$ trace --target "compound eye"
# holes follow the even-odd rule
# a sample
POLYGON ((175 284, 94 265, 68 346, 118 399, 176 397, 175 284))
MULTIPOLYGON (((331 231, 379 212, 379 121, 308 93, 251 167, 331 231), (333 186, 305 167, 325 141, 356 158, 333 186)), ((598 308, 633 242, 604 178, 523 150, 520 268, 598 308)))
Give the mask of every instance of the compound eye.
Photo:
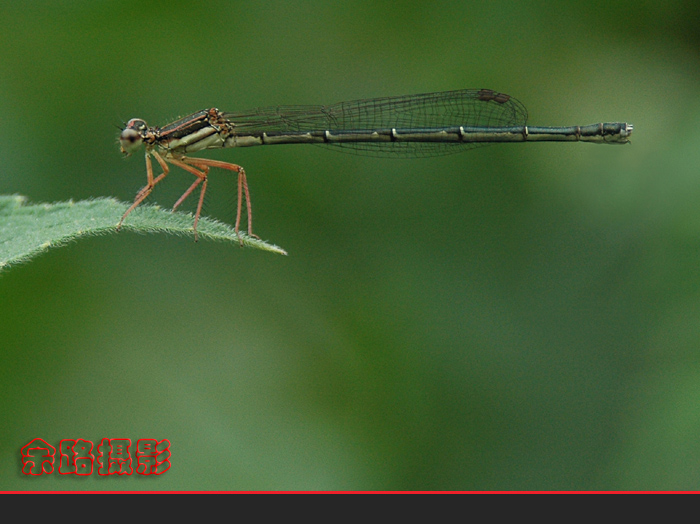
MULTIPOLYGON (((137 130, 129 126, 123 130, 120 136, 121 152, 128 155, 135 151, 142 145, 143 141, 143 137, 137 130)), ((131 122, 130 120, 129 124, 130 126, 131 122)))
POLYGON ((121 136, 121 140, 125 140, 131 143, 133 143, 137 140, 141 139, 141 136, 136 130, 132 129, 126 129, 122 132, 121 136))

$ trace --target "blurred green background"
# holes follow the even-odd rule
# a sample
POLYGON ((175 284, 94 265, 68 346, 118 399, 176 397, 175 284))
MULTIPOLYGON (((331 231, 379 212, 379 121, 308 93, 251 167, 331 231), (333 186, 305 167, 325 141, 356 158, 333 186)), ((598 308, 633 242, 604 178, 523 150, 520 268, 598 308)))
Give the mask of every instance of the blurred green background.
MULTIPOLYGON (((343 100, 468 88, 490 88, 516 97, 528 107, 531 125, 580 125, 612 120, 634 123, 633 144, 619 148, 580 144, 505 144, 441 158, 398 160, 365 158, 306 145, 215 151, 204 156, 243 164, 251 184, 257 234, 289 250, 288 257, 184 238, 122 234, 77 242, 0 273, 0 490, 575 490, 700 489, 700 198, 700 5, 697 1, 461 2, 310 1, 306 2, 154 2, 86 1, 0 3, 0 194, 20 193, 39 203, 110 195, 129 202, 146 179, 142 156, 122 159, 116 140, 121 122, 137 116, 155 125, 212 105, 228 111, 280 104, 328 104, 343 100), (24 476, 18 450, 37 436, 56 446, 61 439, 170 439, 172 468, 161 477, 24 476)), ((233 223, 236 180, 227 172, 213 173, 205 214, 233 223)), ((150 201, 171 206, 192 177, 176 170, 150 201)))

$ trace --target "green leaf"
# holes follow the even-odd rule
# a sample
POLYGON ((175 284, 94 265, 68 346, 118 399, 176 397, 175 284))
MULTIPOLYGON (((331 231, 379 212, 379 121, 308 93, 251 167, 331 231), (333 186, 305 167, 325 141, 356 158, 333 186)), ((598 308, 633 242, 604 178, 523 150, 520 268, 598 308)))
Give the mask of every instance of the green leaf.
MULTIPOLYGON (((112 198, 101 198, 76 202, 62 202, 50 204, 37 204, 25 205, 27 198, 19 195, 0 195, 0 271, 11 265, 26 261, 51 247, 57 247, 85 236, 117 233, 116 225, 129 205, 112 198)), ((193 237, 193 215, 164 210, 157 206, 142 205, 131 213, 123 225, 121 230, 143 233, 153 233, 160 232, 193 237)), ((206 239, 239 243, 239 237, 231 226, 202 216, 198 224, 198 234, 201 239, 206 239)), ((283 249, 241 232, 240 239, 241 245, 287 255, 283 249)))

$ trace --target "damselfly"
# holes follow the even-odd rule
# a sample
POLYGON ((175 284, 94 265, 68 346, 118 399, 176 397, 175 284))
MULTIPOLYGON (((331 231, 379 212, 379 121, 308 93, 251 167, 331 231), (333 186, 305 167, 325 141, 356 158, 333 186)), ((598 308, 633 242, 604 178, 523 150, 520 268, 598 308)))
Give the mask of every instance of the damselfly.
POLYGON ((226 113, 214 108, 202 110, 162 127, 150 127, 141 119, 130 119, 120 136, 121 152, 128 156, 144 144, 148 184, 142 188, 119 222, 118 229, 127 217, 169 173, 169 164, 175 165, 194 175, 196 179, 172 207, 174 211, 194 191, 201 186, 193 227, 195 241, 210 168, 219 168, 236 172, 238 176, 238 200, 235 229, 238 235, 241 219, 242 201, 245 197, 248 221, 248 234, 253 236, 251 200, 245 171, 240 165, 186 155, 206 149, 284 144, 322 144, 369 156, 419 157, 445 155, 496 142, 577 141, 611 144, 628 143, 634 126, 626 123, 602 123, 583 126, 559 127, 527 127, 527 111, 521 103, 508 95, 486 89, 464 90, 343 102, 328 106, 284 106, 254 109, 237 113, 226 113), (155 158, 163 172, 154 177, 151 156, 155 158))

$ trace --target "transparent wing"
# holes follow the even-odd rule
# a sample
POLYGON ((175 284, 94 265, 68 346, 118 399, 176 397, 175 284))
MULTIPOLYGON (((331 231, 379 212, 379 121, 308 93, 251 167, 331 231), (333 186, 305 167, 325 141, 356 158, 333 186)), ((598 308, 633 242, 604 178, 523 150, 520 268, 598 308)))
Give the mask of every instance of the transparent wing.
MULTIPOLYGON (((462 90, 414 95, 350 101, 327 106, 283 106, 254 109, 238 113, 225 113, 224 117, 235 124, 235 131, 243 136, 293 132, 366 130, 387 129, 419 129, 461 126, 482 127, 502 127, 526 125, 528 112, 519 101, 507 95, 483 89, 479 90, 462 90)), ((349 142, 322 145, 361 155, 419 157, 446 155, 485 145, 479 143, 389 142, 363 143, 349 142)))

